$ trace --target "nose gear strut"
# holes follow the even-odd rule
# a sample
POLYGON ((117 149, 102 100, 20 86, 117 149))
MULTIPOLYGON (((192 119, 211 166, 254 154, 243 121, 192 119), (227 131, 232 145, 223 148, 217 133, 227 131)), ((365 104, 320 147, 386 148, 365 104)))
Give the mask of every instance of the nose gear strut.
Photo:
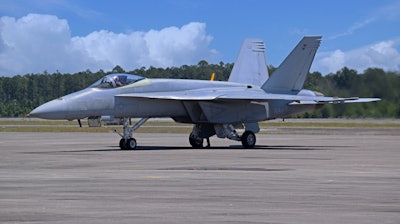
POLYGON ((124 117, 123 120, 123 133, 119 133, 118 131, 114 129, 114 132, 121 136, 122 137, 119 143, 120 148, 123 150, 132 150, 136 149, 137 145, 136 139, 132 137, 132 133, 145 123, 149 118, 148 117, 144 118, 141 118, 136 124, 131 127, 129 125, 129 120, 131 120, 127 117, 124 117))

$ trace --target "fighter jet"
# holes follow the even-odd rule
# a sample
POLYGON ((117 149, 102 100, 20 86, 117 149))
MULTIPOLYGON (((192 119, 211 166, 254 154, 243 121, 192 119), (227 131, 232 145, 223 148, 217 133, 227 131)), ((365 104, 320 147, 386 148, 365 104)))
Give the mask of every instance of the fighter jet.
POLYGON ((133 150, 138 146, 133 133, 150 118, 169 117, 177 122, 193 124, 193 129, 189 136, 189 143, 194 148, 203 148, 205 138, 209 146, 209 137, 214 136, 240 141, 244 148, 253 148, 256 143, 255 133, 261 131, 257 122, 278 118, 282 118, 319 108, 326 104, 365 102, 379 101, 379 98, 364 98, 352 97, 348 98, 326 97, 321 93, 303 89, 303 85, 321 41, 321 36, 308 36, 303 38, 275 71, 269 76, 265 59, 265 46, 263 41, 259 39, 248 39, 244 41, 228 81, 198 80, 168 79, 152 79, 130 74, 108 74, 87 88, 51 101, 39 106, 30 113, 30 117, 34 117, 46 119, 78 120, 88 118, 89 126, 97 126, 102 118, 112 119, 117 118, 123 120, 123 133, 117 133, 122 137, 119 143, 120 149, 133 150), (131 127, 129 120, 133 118, 142 118, 131 127), (240 135, 236 129, 244 129, 240 135))

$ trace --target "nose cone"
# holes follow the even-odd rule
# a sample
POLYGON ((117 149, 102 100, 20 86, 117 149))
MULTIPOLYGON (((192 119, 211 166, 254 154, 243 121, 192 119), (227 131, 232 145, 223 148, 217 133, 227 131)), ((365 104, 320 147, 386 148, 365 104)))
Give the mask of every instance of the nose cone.
POLYGON ((65 100, 61 98, 59 99, 53 100, 44 104, 34 109, 34 110, 30 112, 29 116, 32 117, 40 118, 45 119, 66 119, 68 111, 67 110, 67 104, 65 100))

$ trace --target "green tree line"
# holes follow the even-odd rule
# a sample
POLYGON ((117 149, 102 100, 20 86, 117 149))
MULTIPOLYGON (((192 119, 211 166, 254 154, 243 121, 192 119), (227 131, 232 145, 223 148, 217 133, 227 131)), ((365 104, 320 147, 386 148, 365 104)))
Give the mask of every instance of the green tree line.
MULTIPOLYGON (((62 74, 58 72, 51 74, 44 72, 41 74, 33 74, 19 75, 12 77, 0 77, 0 117, 21 117, 28 113, 34 108, 41 104, 51 100, 82 89, 90 85, 105 75, 112 73, 129 73, 151 78, 201 79, 206 80, 210 79, 212 73, 216 73, 216 80, 226 81, 233 67, 233 63, 228 63, 210 64, 206 61, 202 60, 196 65, 184 65, 180 67, 159 68, 151 67, 147 68, 143 67, 130 71, 125 71, 120 66, 116 66, 112 71, 106 72, 102 70, 95 72, 88 70, 72 74, 62 74)), ((318 72, 310 73, 307 78, 304 87, 305 88, 320 92, 328 96, 353 97, 351 96, 368 97, 380 97, 382 101, 374 103, 366 103, 331 105, 327 105, 322 109, 298 115, 297 117, 311 117, 315 118, 342 117, 358 118, 363 117, 369 117, 380 118, 385 117, 400 118, 400 105, 399 101, 400 93, 400 74, 396 72, 387 72, 378 68, 369 68, 360 74, 356 71, 345 67, 334 74, 323 76, 318 72)), ((272 75, 275 68, 270 65, 269 71, 272 75)))

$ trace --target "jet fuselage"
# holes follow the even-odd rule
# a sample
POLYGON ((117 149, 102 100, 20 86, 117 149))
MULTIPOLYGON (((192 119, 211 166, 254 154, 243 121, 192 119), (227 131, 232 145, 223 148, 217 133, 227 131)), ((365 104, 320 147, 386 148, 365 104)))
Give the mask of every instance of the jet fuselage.
MULTIPOLYGON (((215 89, 238 87, 247 88, 247 85, 217 81, 194 80, 172 79, 148 79, 142 78, 136 82, 128 85, 119 87, 103 88, 96 86, 92 86, 82 90, 59 98, 48 102, 34 109, 30 114, 31 116, 45 119, 66 120, 82 119, 88 117, 104 116, 123 117, 160 117, 169 116, 167 117, 181 116, 184 109, 176 106, 173 102, 163 101, 159 101, 165 105, 161 105, 153 102, 149 104, 138 99, 138 103, 134 105, 129 105, 115 104, 115 96, 122 94, 135 93, 166 92, 170 92, 209 88, 217 88, 215 89)), ((118 74, 112 74, 108 76, 114 76, 118 74)), ((121 76, 126 74, 119 74, 121 76)))

